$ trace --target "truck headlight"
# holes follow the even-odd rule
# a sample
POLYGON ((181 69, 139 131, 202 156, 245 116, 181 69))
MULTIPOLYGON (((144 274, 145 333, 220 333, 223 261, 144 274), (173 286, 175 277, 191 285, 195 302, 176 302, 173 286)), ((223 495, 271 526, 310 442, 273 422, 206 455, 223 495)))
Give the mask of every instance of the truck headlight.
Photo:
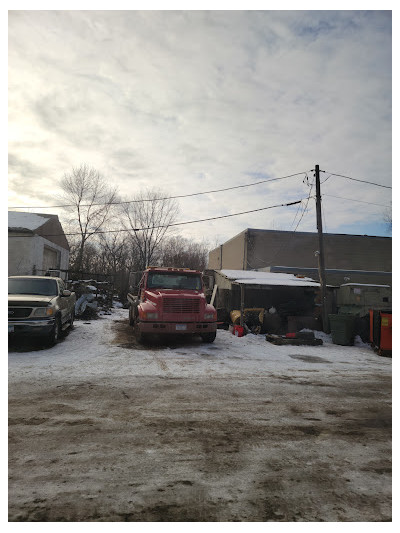
POLYGON ((39 317, 43 317, 52 316, 54 313, 54 309, 51 307, 43 307, 39 308, 36 308, 33 313, 33 316, 39 317))
POLYGON ((210 320, 214 319, 214 313, 205 313, 204 315, 204 319, 208 320, 206 319, 210 320))
POLYGON ((144 313, 144 317, 147 319, 151 320, 155 320, 158 319, 158 313, 156 312, 146 312, 148 313, 144 313))

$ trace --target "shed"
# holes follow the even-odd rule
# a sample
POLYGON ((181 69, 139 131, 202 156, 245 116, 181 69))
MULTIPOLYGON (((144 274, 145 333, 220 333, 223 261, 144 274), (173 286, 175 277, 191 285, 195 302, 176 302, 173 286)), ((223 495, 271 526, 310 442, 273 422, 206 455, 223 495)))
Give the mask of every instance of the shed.
MULTIPOLYGON (((272 333, 279 333, 301 329, 301 327, 309 327, 313 329, 321 329, 322 325, 320 321, 320 284, 311 278, 297 276, 290 274, 252 271, 244 270, 215 270, 213 275, 214 283, 217 287, 214 304, 218 310, 219 319, 231 311, 241 309, 241 293, 243 294, 244 308, 260 308, 264 309, 265 328, 272 333)), ((330 291, 328 302, 329 308, 333 307, 333 300, 332 291, 330 291)))
POLYGON ((68 270, 69 258, 69 245, 57 215, 9 211, 8 216, 8 269, 9 275, 43 275, 50 270, 60 271, 61 277, 65 277, 63 271, 68 270))

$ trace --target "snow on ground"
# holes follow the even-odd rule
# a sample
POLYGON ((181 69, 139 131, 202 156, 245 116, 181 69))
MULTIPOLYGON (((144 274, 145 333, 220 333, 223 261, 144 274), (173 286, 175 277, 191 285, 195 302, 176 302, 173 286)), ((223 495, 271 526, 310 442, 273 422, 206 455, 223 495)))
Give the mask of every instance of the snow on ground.
POLYGON ((76 321, 74 329, 53 348, 9 346, 9 521, 103 521, 167 522, 186 521, 209 521, 360 522, 391 520, 391 359, 380 357, 367 345, 344 347, 332 344, 330 336, 318 333, 325 343, 321 346, 276 346, 267 342, 264 335, 233 336, 229 331, 218 330, 215 342, 207 345, 198 338, 178 339, 146 346, 137 345, 128 322, 128 311, 120 308, 96 320, 76 321))
POLYGON ((27 379, 50 377, 55 374, 63 375, 63 380, 76 380, 77 376, 83 379, 103 375, 126 376, 130 374, 139 375, 165 375, 165 365, 168 364, 169 371, 175 375, 198 377, 202 375, 209 375, 211 365, 213 376, 232 374, 261 375, 268 373, 296 373, 300 370, 304 371, 311 370, 324 374, 340 375, 342 371, 360 373, 360 366, 365 373, 376 368, 382 373, 391 373, 391 359, 379 357, 370 346, 357 339, 355 346, 340 346, 332 343, 331 336, 318 331, 315 336, 323 339, 324 344, 320 346, 276 346, 266 341, 264 335, 249 335, 242 337, 237 337, 224 330, 218 330, 215 342, 209 345, 194 338, 183 343, 167 342, 160 345, 137 346, 133 356, 132 347, 114 343, 114 321, 125 321, 128 317, 128 310, 118 308, 113 310, 111 315, 104 315, 96 320, 75 322, 74 330, 54 347, 41 350, 20 352, 14 351, 12 345, 9 352, 9 381, 20 380, 25 374, 27 379), (168 362, 160 366, 160 356, 168 358, 168 362), (183 360, 191 364, 181 364, 183 360))

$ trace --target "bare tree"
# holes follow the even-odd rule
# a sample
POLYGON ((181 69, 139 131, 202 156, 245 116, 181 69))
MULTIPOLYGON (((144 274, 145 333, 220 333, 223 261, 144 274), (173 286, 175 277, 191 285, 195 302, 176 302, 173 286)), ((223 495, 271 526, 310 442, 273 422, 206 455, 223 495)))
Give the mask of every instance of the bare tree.
POLYGON ((99 251, 103 259, 103 267, 105 271, 110 274, 115 275, 120 269, 125 267, 127 261, 128 249, 127 237, 122 232, 113 232, 109 234, 98 234, 98 241, 99 251))
POLYGON ((392 202, 390 202, 390 207, 388 207, 384 214, 384 221, 386 225, 387 232, 390 233, 392 232, 392 202))
POLYGON ((153 189, 148 189, 137 194, 133 199, 135 201, 122 204, 122 209, 124 216, 124 227, 128 229, 132 248, 138 255, 136 263, 138 270, 143 270, 153 262, 158 260, 157 254, 160 252, 161 244, 167 233, 171 231, 171 225, 175 222, 179 209, 176 201, 170 198, 166 198, 166 194, 159 190, 153 189))
POLYGON ((208 251, 209 247, 205 241, 201 242, 195 242, 180 236, 176 236, 168 239, 162 246, 162 265, 164 266, 189 268, 202 271, 206 268, 208 261, 208 251))
POLYGON ((60 186, 63 191, 62 199, 69 205, 65 208, 73 217, 69 220, 70 226, 77 229, 79 236, 74 266, 75 270, 81 271, 85 245, 87 240, 100 231, 100 230, 110 217, 112 204, 117 200, 117 189, 108 186, 102 175, 95 169, 83 164, 78 168, 74 168, 70 174, 66 174, 60 182, 60 186))

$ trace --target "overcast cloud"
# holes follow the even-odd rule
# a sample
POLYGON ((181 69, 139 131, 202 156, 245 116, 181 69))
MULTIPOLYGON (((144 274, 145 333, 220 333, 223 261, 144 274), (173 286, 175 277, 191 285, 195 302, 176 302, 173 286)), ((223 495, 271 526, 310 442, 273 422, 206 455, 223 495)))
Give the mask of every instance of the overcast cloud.
MULTIPOLYGON (((236 190, 179 200, 181 221, 219 216, 308 198, 309 188, 303 182, 306 170, 312 181, 314 164, 320 164, 322 182, 334 173, 391 186, 391 60, 391 11, 9 11, 9 206, 52 206, 59 191, 56 183, 64 174, 83 163, 95 167, 129 199, 144 188, 158 186, 171 196, 235 186, 302 172, 298 177, 236 190)), ((326 232, 386 235, 383 221, 384 205, 390 205, 391 190, 331 176, 322 188, 324 219, 326 232)), ((290 230, 296 226, 297 205, 217 221, 182 226, 182 235, 200 240, 204 235, 212 245, 223 242, 248 227, 290 230)), ((315 231, 315 204, 312 198, 297 230, 315 231)), ((48 208, 32 210, 63 215, 61 210, 48 208)))

